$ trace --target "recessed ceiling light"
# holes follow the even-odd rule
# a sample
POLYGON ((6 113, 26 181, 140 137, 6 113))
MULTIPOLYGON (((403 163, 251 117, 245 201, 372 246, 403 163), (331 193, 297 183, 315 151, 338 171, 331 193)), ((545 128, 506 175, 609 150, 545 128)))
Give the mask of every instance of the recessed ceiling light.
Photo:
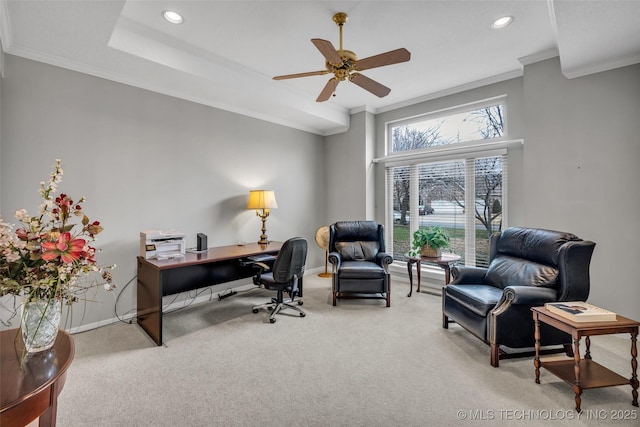
POLYGON ((501 29, 506 27, 511 24, 514 20, 514 17, 510 16, 505 16, 500 18, 499 18, 494 21, 491 26, 494 29, 501 29))
POLYGON ((183 21, 183 17, 178 13, 173 11, 167 10, 163 11, 162 15, 165 20, 173 24, 181 24, 183 21))

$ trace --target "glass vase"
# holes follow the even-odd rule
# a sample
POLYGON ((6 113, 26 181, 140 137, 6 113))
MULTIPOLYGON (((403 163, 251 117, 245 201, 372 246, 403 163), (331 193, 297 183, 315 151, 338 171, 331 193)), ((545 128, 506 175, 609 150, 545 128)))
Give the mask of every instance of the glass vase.
POLYGON ((45 300, 33 300, 24 303, 23 307, 21 328, 23 341, 27 352, 32 353, 40 352, 48 349, 52 347, 57 336, 61 317, 61 304, 59 300, 51 299, 45 300))

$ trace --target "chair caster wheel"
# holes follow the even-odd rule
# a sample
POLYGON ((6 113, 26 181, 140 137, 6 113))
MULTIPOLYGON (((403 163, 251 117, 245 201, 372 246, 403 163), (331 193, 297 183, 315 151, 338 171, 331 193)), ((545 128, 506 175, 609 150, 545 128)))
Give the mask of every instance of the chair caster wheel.
POLYGON ((257 309, 253 309, 253 311, 252 309, 253 313, 257 313, 260 311, 257 309))
POLYGON ((307 315, 304 313, 300 313, 300 317, 304 317, 307 315))
POLYGON ((269 320, 271 324, 272 322, 272 324, 276 322, 276 319, 275 318, 270 318, 269 320))
POLYGON ((298 305, 303 305, 303 301, 299 300, 298 302, 297 300, 298 305))

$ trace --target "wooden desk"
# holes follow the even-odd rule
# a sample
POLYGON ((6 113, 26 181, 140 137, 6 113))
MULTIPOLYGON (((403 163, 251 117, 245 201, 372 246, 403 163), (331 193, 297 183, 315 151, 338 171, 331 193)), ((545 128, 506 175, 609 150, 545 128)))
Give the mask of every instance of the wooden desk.
POLYGON ((162 345, 162 297, 213 285, 250 277, 256 274, 255 268, 245 262, 248 257, 263 254, 277 254, 283 242, 271 242, 267 245, 249 244, 243 246, 235 245, 209 248, 207 252, 199 253, 186 253, 184 257, 162 260, 138 258, 137 277, 137 322, 147 333, 158 346, 162 345))
POLYGON ((421 268, 421 263, 424 262, 430 264, 438 265, 440 267, 445 271, 445 285, 448 285, 450 281, 450 266, 461 259, 459 255, 451 253, 444 253, 439 257, 423 257, 425 256, 412 257, 406 254, 408 258, 407 264, 408 274, 410 282, 410 290, 408 297, 412 296, 413 282, 412 265, 417 264, 417 275, 418 283, 416 292, 420 292, 421 268))
POLYGON ((24 349, 22 338, 18 329, 0 331, 0 425, 4 427, 22 427, 39 417, 39 426, 56 426, 57 398, 64 386, 66 378, 66 372, 74 358, 74 342, 72 337, 64 331, 59 330, 54 346, 50 349, 37 353, 26 355, 22 366, 20 362, 24 349))
POLYGON ((575 393, 576 412, 581 412, 581 396, 583 389, 625 385, 629 384, 632 388, 632 405, 638 407, 638 391, 639 383, 637 375, 637 348, 636 344, 640 323, 636 321, 618 315, 616 321, 600 322, 575 322, 547 310, 543 307, 531 307, 535 326, 535 356, 534 360, 535 372, 535 382, 539 385, 540 367, 543 367, 563 380, 570 385, 575 393), (619 333, 629 333, 631 337, 631 359, 632 377, 628 379, 600 365, 592 360, 590 349, 590 336, 619 333), (544 361, 540 360, 540 321, 571 335, 573 339, 574 360, 562 360, 544 361), (582 337, 586 337, 586 350, 584 359, 581 359, 579 344, 582 337))

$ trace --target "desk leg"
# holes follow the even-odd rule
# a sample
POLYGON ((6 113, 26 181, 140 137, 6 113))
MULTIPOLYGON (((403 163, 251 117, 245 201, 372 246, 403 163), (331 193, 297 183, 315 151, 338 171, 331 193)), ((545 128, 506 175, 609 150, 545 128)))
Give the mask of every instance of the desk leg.
POLYGON ((410 283, 410 291, 408 295, 406 296, 411 297, 412 295, 413 281, 412 266, 414 262, 413 260, 409 259, 407 262, 408 275, 410 283))
POLYGON ((418 294, 420 292, 421 278, 421 261, 418 260, 416 263, 417 269, 417 288, 416 290, 418 294))
POLYGON ((162 289, 160 271, 138 261, 137 298, 137 322, 147 333, 158 346, 162 346, 162 289))
POLYGON ((637 349, 637 338, 638 332, 636 328, 636 332, 631 333, 631 356, 632 376, 630 380, 630 383, 632 387, 632 395, 633 399, 632 401, 632 405, 638 407, 638 392, 639 382, 637 374, 637 366, 638 368, 637 357, 638 354, 637 349))
POLYGON ((581 397, 582 389, 580 379, 580 351, 579 346, 580 338, 574 336, 573 340, 574 344, 574 366, 575 384, 573 388, 575 395, 576 410, 579 414, 581 411, 581 397))

